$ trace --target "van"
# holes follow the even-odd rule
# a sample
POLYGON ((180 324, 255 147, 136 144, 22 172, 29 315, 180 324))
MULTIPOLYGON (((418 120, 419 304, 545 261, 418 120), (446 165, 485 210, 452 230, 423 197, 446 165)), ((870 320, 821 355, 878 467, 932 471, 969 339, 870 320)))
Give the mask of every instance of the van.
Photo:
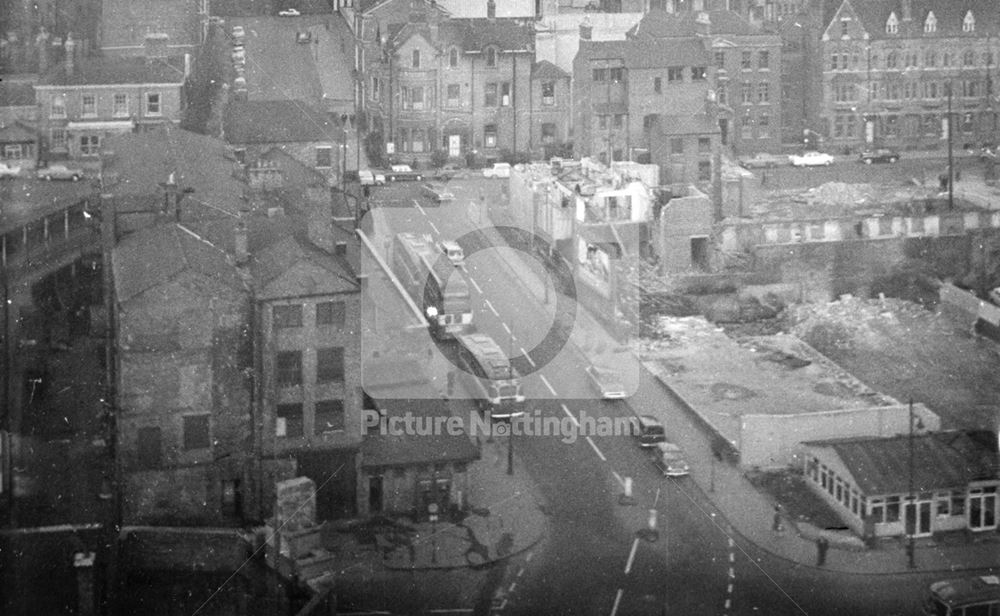
POLYGON ((427 183, 422 186, 422 192, 424 196, 430 199, 433 203, 437 204, 454 201, 456 197, 442 185, 427 183))
POLYGON ((364 186, 384 185, 386 180, 384 174, 380 172, 376 172, 366 169, 362 169, 357 172, 359 183, 364 186))
POLYGON ((443 254, 448 258, 451 263, 457 267, 464 269, 464 252, 462 248, 457 242, 450 240, 444 240, 439 243, 439 246, 443 254))
POLYGON ((654 417, 647 415, 641 415, 636 417, 634 434, 638 439, 641 447, 654 447, 658 444, 666 441, 664 426, 654 417))

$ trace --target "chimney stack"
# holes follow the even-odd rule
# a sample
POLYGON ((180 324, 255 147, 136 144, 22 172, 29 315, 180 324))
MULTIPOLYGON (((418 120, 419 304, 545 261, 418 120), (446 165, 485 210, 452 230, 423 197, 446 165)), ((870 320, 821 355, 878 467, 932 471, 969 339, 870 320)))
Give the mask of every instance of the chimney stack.
POLYGON ((902 0, 902 21, 908 21, 912 20, 912 9, 910 0, 902 0))
POLYGON ((247 223, 241 217, 235 229, 235 260, 238 265, 246 264, 249 260, 248 233, 247 223))
POLYGON ((71 33, 68 33, 64 44, 65 58, 65 72, 67 76, 73 75, 74 71, 75 51, 76 43, 73 39, 71 33))
POLYGON ((164 59, 168 57, 169 53, 169 36, 164 33, 150 33, 145 35, 144 42, 144 51, 147 62, 156 59, 164 59))
POLYGON ((711 32, 711 22, 709 13, 702 11, 697 14, 695 21, 695 33, 701 36, 710 36, 711 32))
POLYGON ((579 38, 582 40, 591 40, 592 36, 593 27, 589 19, 589 16, 585 16, 581 22, 579 28, 579 38))
POLYGON ((49 65, 49 35, 43 26, 36 38, 36 46, 38 50, 39 60, 39 72, 42 76, 48 71, 49 65))

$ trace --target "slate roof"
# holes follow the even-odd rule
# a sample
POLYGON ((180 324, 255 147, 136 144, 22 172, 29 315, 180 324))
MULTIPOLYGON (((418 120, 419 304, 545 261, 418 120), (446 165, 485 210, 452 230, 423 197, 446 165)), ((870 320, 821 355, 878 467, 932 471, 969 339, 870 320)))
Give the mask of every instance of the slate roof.
POLYGON ((253 255, 250 273, 260 290, 278 279, 299 263, 306 263, 325 271, 331 276, 326 281, 302 280, 303 294, 349 292, 358 290, 356 278, 338 258, 324 252, 307 242, 294 236, 285 237, 253 255))
POLYGON ((426 22, 399 24, 391 25, 389 29, 390 36, 397 48, 414 35, 421 35, 429 42, 441 49, 455 45, 465 53, 479 53, 487 47, 493 45, 501 51, 511 52, 532 50, 534 41, 534 28, 523 20, 510 19, 452 18, 439 21, 437 40, 432 36, 430 27, 426 22))
POLYGON ((15 121, 5 125, 0 124, 0 143, 17 143, 34 142, 36 139, 36 131, 20 121, 15 121))
MULTIPOLYGON (((639 39, 656 38, 679 38, 695 36, 700 26, 696 22, 699 12, 691 11, 672 13, 664 11, 650 11, 627 33, 626 37, 639 39)), ((710 23, 708 30, 709 36, 722 35, 756 35, 767 34, 734 11, 718 10, 708 12, 710 23)))
POLYGON ((569 74, 565 71, 548 60, 542 60, 534 64, 532 68, 532 79, 562 79, 569 78, 569 74))
POLYGON ((338 123, 327 114, 314 109, 300 101, 292 100, 254 100, 230 104, 226 111, 224 134, 227 142, 235 144, 286 143, 299 143, 323 141, 336 141, 339 130, 338 123))
POLYGON ((680 65, 707 65, 710 58, 704 41, 698 38, 677 38, 613 41, 581 41, 577 58, 622 58, 627 68, 657 68, 680 65))
POLYGON ((147 60, 143 57, 129 57, 105 56, 80 58, 76 60, 73 73, 67 76, 64 62, 58 63, 41 78, 38 85, 72 86, 152 83, 159 84, 173 84, 182 85, 185 79, 184 72, 184 57, 147 60))
POLYGON ((24 82, 9 82, 4 80, 0 80, 0 107, 35 106, 35 97, 33 84, 24 82))
POLYGON ((212 285, 224 285, 236 290, 247 290, 235 266, 222 250, 177 223, 168 223, 144 229, 124 237, 112 252, 112 263, 117 301, 126 302, 147 290, 163 285, 186 271, 193 271, 209 279, 212 285))
MULTIPOLYGON (((1000 16, 995 0, 910 0, 912 20, 903 22, 902 0, 845 0, 845 4, 849 3, 871 38, 886 39, 901 38, 984 37, 988 32, 995 36, 1000 32, 1000 16), (884 25, 893 11, 899 21, 898 34, 887 34, 884 25), (923 33, 924 21, 932 9, 937 20, 936 31, 932 33, 923 33), (971 33, 962 32, 963 19, 970 9, 975 19, 975 30, 971 33)), ((825 27, 831 22, 828 18, 825 27)))
MULTIPOLYGON (((914 491, 960 488, 977 479, 997 478, 999 468, 995 434, 983 432, 946 431, 913 436, 913 453, 914 491)), ((848 469, 859 488, 866 495, 906 494, 909 490, 910 441, 907 434, 888 438, 856 438, 805 442, 806 446, 831 448, 848 469)))

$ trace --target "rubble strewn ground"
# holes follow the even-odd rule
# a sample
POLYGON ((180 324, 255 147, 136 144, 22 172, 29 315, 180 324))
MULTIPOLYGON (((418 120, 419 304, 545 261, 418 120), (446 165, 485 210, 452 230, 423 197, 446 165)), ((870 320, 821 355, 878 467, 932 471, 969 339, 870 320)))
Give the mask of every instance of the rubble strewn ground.
POLYGON ((756 220, 820 219, 844 217, 855 215, 915 215, 927 213, 927 201, 937 196, 937 187, 927 182, 927 178, 914 178, 909 181, 883 185, 860 183, 830 182, 808 189, 771 190, 759 192, 750 206, 750 216, 756 220))

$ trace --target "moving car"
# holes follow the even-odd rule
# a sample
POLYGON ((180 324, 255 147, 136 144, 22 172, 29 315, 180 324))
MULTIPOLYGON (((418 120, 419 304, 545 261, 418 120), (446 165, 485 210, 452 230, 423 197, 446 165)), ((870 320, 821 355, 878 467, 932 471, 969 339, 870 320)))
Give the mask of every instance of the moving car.
POLYGON ((792 166, 800 167, 813 166, 830 166, 834 161, 833 156, 827 153, 823 153, 815 151, 808 151, 801 154, 792 155, 788 158, 792 166))
POLYGON ((84 177, 84 173, 82 169, 78 168, 70 167, 65 164, 59 163, 55 163, 41 169, 37 173, 37 177, 48 181, 55 180, 61 180, 78 181, 84 177))
POLYGON ((438 243, 438 246, 447 258, 457 267, 463 269, 465 268, 464 257, 464 252, 461 246, 456 242, 452 240, 445 240, 438 243))
POLYGON ((388 181, 420 181, 423 179, 423 175, 413 170, 409 165, 401 164, 395 164, 397 165, 392 165, 390 170, 386 175, 388 181))
POLYGON ((9 164, 11 163, 0 162, 0 179, 16 178, 20 175, 21 167, 17 165, 9 164))
POLYGON ((483 170, 483 176, 486 178, 510 178, 511 166, 509 163, 494 163, 492 167, 483 170))
POLYGON ((384 174, 380 172, 373 172, 372 170, 362 169, 357 172, 359 181, 361 185, 383 185, 387 182, 384 174))
POLYGON ((894 163, 899 160, 900 156, 899 152, 886 148, 879 148, 871 150, 867 150, 860 153, 859 157, 860 161, 866 164, 881 163, 894 163))
POLYGON ((605 399, 621 399, 626 397, 625 387, 623 385, 619 373, 609 368, 595 366, 591 365, 586 368, 585 371, 594 389, 605 399))
POLYGON ((663 441, 655 444, 657 456, 655 463, 664 475, 670 477, 679 477, 689 475, 690 468, 683 451, 680 446, 667 441, 663 441))
POLYGON ((451 202, 455 200, 455 195, 446 189, 445 185, 430 183, 422 185, 422 193, 432 201, 439 204, 447 202, 451 202))
POLYGON ((635 434, 639 440, 640 447, 654 447, 658 443, 666 441, 664 427, 656 418, 648 415, 641 415, 636 417, 636 430, 635 434))
POLYGON ((765 153, 758 153, 750 157, 741 157, 738 161, 741 166, 748 169, 763 168, 772 168, 788 164, 789 160, 788 156, 782 156, 765 153))
POLYGON ((293 8, 289 8, 279 11, 278 14, 280 16, 288 17, 295 16, 300 16, 301 14, 297 9, 293 8))

